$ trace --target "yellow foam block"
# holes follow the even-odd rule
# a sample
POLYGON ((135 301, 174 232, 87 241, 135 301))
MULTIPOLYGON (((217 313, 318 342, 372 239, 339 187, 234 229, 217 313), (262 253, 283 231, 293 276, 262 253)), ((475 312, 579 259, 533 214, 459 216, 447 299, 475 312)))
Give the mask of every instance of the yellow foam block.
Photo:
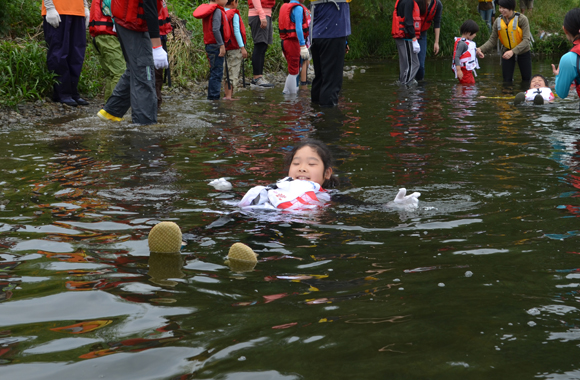
POLYGON ((234 243, 230 248, 228 255, 228 259, 232 259, 257 263, 257 256, 255 252, 248 246, 242 243, 234 243))
POLYGON ((228 255, 228 259, 226 263, 232 271, 239 272, 247 272, 253 270, 257 263, 257 254, 248 246, 242 243, 234 243, 230 248, 228 255))
POLYGON ((178 224, 171 222, 161 222, 152 228, 149 234, 148 239, 149 248, 151 252, 166 253, 171 253, 180 252, 182 241, 182 234, 178 224))

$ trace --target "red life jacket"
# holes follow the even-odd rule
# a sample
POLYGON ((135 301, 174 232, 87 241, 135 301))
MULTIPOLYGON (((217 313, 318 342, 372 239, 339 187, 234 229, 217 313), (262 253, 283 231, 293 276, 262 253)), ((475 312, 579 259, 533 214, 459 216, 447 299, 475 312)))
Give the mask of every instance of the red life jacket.
POLYGON ((99 35, 117 35, 113 30, 113 22, 111 17, 103 15, 102 10, 102 0, 93 0, 90 11, 90 15, 89 30, 90 34, 93 38, 99 35))
MULTIPOLYGON (((261 4, 262 8, 273 8, 275 4, 275 0, 261 0, 261 4)), ((251 0, 249 0, 248 3, 250 9, 253 8, 254 8, 253 1, 251 0)))
MULTIPOLYGON (((143 0, 111 0, 111 11, 116 23, 127 29, 140 32, 145 32, 149 30, 144 15, 143 0)), ((158 14, 163 7, 162 0, 157 0, 157 8, 158 14)))
POLYGON ((281 40, 292 39, 297 39, 296 28, 295 23, 291 21, 291 14, 293 10, 297 6, 301 6, 303 11, 303 17, 302 30, 304 34, 305 40, 308 36, 309 32, 309 22, 310 16, 307 8, 301 4, 297 3, 286 3, 282 5, 280 10, 278 24, 279 22, 279 32, 281 40))
MULTIPOLYGON (((577 77, 580 77, 580 40, 576 40, 573 42, 574 46, 570 51, 575 53, 577 56, 576 65, 577 73, 577 77)), ((580 97, 580 84, 578 80, 578 79, 575 80, 576 86, 576 90, 579 97, 580 97)))
POLYGON ((244 45, 246 44, 246 32, 244 24, 242 18, 238 9, 229 9, 226 13, 227 18, 230 28, 232 34, 229 46, 226 47, 226 50, 232 50, 241 49, 233 33, 233 19, 235 14, 237 14, 239 18, 240 31, 244 45))
POLYGON ((438 0, 432 0, 425 14, 421 16, 421 32, 427 31, 429 29, 434 18, 437 10, 438 0))
POLYGON ((212 21, 213 15, 216 9, 220 11, 222 16, 221 19, 222 25, 221 29, 222 35, 226 49, 231 41, 231 29, 224 8, 215 3, 210 4, 200 4, 193 13, 194 18, 202 19, 203 24, 204 44, 216 44, 217 42, 213 34, 212 27, 212 21))
MULTIPOLYGON (((393 14, 392 25, 392 34, 393 38, 406 38, 404 27, 405 17, 399 17, 397 13, 397 7, 400 0, 397 0, 393 14)), ((421 19, 419 7, 417 3, 412 0, 408 1, 413 1, 414 5, 413 14, 413 23, 415 31, 415 37, 419 38, 421 30, 421 19)))
POLYGON ((166 35, 168 34, 173 30, 171 24, 171 19, 169 15, 167 7, 166 2, 163 2, 161 9, 158 10, 159 30, 160 35, 166 35))

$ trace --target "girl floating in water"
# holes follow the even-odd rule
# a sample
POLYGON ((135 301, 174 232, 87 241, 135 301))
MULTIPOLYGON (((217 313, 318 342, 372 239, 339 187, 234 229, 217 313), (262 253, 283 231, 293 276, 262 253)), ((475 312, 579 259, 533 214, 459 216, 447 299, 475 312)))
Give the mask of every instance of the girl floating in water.
POLYGON ((539 105, 553 101, 555 97, 553 93, 548 84, 548 80, 543 76, 539 74, 535 74, 531 79, 530 88, 525 92, 518 93, 515 98, 514 103, 516 105, 524 102, 525 101, 529 102, 533 102, 534 104, 539 105))
POLYGON ((332 154, 327 146, 318 140, 307 139, 295 146, 285 159, 285 164, 288 171, 288 176, 274 184, 267 186, 256 186, 247 192, 239 204, 243 208, 249 207, 253 208, 291 210, 306 210, 321 207, 330 202, 330 194, 324 189, 335 187, 338 183, 338 179, 333 173, 332 165, 333 161, 332 154))

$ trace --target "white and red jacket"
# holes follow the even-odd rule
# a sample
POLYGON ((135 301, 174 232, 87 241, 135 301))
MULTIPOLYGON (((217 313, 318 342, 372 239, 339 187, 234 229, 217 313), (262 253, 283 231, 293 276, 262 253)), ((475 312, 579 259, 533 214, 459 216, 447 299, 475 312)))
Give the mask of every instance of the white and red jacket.
POLYGON ((330 194, 315 182, 303 180, 295 180, 290 177, 286 177, 275 184, 267 186, 256 186, 248 191, 238 205, 239 207, 246 208, 274 209, 295 211, 308 210, 323 207, 330 201, 330 194))
POLYGON ((525 92, 525 100, 528 101, 534 101, 534 99, 537 95, 541 95, 546 103, 554 100, 555 97, 553 93, 549 87, 542 87, 540 88, 536 88, 530 89, 525 92))
POLYGON ((480 68, 478 63, 476 51, 476 43, 461 37, 455 37, 455 41, 453 54, 452 69, 455 73, 456 78, 457 76, 455 61, 455 55, 457 50, 457 46, 460 41, 462 41, 466 43, 468 47, 468 50, 460 56, 460 63, 461 67, 465 67, 466 70, 475 72, 475 70, 480 68))

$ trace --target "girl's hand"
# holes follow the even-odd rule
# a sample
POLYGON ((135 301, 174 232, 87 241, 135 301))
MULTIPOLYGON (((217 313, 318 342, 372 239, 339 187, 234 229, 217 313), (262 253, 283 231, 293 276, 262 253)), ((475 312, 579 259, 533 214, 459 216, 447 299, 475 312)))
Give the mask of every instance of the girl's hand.
POLYGON ((439 52, 439 45, 438 43, 434 43, 434 53, 436 56, 439 52))
POLYGON ((477 50, 476 54, 478 58, 482 58, 482 59, 484 58, 484 54, 480 51, 482 50, 477 49, 477 50))
POLYGON ((456 70, 457 72, 457 78, 460 80, 462 80, 463 76, 463 72, 460 68, 456 70))
POLYGON ((554 64, 550 65, 552 66, 553 73, 555 76, 559 75, 559 65, 557 68, 554 64))
POLYGON ((506 51, 503 55, 502 58, 508 60, 506 59, 510 59, 514 54, 512 50, 510 50, 506 51))
POLYGON ((220 48, 218 56, 220 57, 224 57, 226 53, 226 49, 224 45, 221 45, 220 48))

